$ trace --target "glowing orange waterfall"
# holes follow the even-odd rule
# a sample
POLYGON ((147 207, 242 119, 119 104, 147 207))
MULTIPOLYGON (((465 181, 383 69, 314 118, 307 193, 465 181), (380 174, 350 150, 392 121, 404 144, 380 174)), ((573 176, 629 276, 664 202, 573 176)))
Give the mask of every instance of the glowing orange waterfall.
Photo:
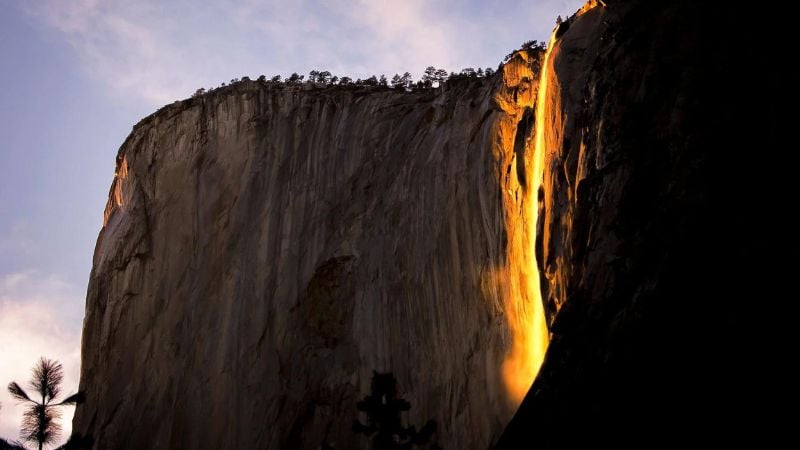
MULTIPOLYGON (((510 228, 514 234, 520 228, 522 236, 509 236, 515 244, 509 250, 509 294, 505 304, 508 324, 513 336, 512 348, 503 364, 503 377, 510 399, 519 404, 529 390, 542 364, 549 341, 549 337, 541 294, 539 273, 535 250, 538 209, 538 192, 542 182, 548 138, 555 138, 547 131, 558 125, 554 120, 558 113, 557 87, 550 78, 555 73, 551 65, 551 54, 555 47, 557 26, 551 35, 541 66, 535 104, 535 124, 533 140, 530 151, 531 159, 525 161, 526 179, 531 181, 523 191, 521 223, 510 228)), ((588 0, 570 20, 604 4, 601 0, 588 0)), ((560 144, 551 143, 554 147, 560 144)))
POLYGON ((512 348, 503 365, 504 382, 512 400, 518 404, 524 398, 537 374, 544 358, 549 339, 541 293, 538 267, 535 254, 535 248, 538 210, 538 189, 542 181, 545 152, 545 124, 549 72, 548 67, 550 55, 555 39, 555 29, 542 63, 538 90, 535 107, 535 129, 532 162, 525 164, 531 184, 524 191, 524 211, 523 216, 525 235, 522 240, 525 248, 512 264, 520 264, 518 271, 522 276, 511 285, 512 304, 507 310, 508 320, 513 336, 512 348))

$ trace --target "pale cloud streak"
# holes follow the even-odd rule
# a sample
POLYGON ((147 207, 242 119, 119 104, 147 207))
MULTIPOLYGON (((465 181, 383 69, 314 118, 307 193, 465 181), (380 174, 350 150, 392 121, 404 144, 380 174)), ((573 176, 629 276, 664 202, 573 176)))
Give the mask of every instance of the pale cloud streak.
POLYGON ((582 2, 567 0, 461 2, 452 0, 407 0, 392 3, 381 0, 256 0, 204 2, 143 0, 134 2, 119 0, 42 0, 26 3, 28 13, 67 41, 88 73, 119 97, 142 100, 153 108, 189 96, 198 87, 212 87, 241 76, 305 74, 311 69, 330 70, 336 74, 360 77, 384 73, 388 76, 408 70, 417 77, 428 64, 454 71, 469 66, 496 66, 505 54, 526 39, 547 37, 556 14, 565 14, 577 8, 582 2))
POLYGON ((300 0, 288 5, 278 2, 250 0, 234 8, 234 16, 240 25, 259 31, 270 42, 281 43, 282 47, 276 48, 274 54, 278 56, 280 65, 289 65, 292 60, 311 68, 327 69, 354 77, 362 77, 383 73, 390 75, 406 71, 419 72, 426 66, 432 64, 447 66, 455 63, 457 51, 454 39, 449 37, 458 34, 450 22, 439 20, 433 10, 435 1, 407 0, 389 5, 385 2, 364 0, 326 0, 320 1, 300 0))
POLYGON ((379 58, 376 66, 390 68, 395 65, 393 72, 402 74, 406 69, 417 73, 429 65, 448 66, 452 67, 457 61, 457 40, 450 38, 459 34, 453 23, 438 20, 430 2, 419 0, 411 0, 394 3, 388 9, 384 2, 362 0, 356 8, 349 9, 341 5, 352 21, 361 25, 367 32, 363 39, 374 42, 374 46, 368 50, 379 58))
POLYGON ((159 23, 157 11, 136 2, 126 2, 91 0, 44 0, 26 3, 27 12, 63 36, 76 53, 81 63, 90 76, 106 84, 111 91, 117 95, 138 97, 153 105, 161 105, 173 101, 192 88, 193 80, 181 77, 174 64, 180 62, 179 48, 164 43, 165 36, 157 31, 159 23))
MULTIPOLYGON (((40 356, 58 360, 63 364, 65 376, 61 391, 67 394, 77 391, 80 365, 80 311, 75 311, 74 305, 83 303, 81 291, 55 276, 46 276, 36 272, 18 272, 0 276, 0 389, 0 401, 2 405, 0 412, 0 436, 8 440, 17 439, 24 406, 10 397, 6 388, 9 382, 16 381, 27 389, 30 371, 40 356)), ((75 408, 64 408, 61 424, 63 429, 62 439, 68 437, 71 431, 71 420, 75 408)))
POLYGON ((38 250, 37 242, 31 238, 28 232, 30 225, 24 221, 17 221, 10 224, 9 229, 5 235, 0 235, 0 266, 4 265, 3 263, 7 258, 10 262, 11 258, 20 259, 27 258, 38 250))

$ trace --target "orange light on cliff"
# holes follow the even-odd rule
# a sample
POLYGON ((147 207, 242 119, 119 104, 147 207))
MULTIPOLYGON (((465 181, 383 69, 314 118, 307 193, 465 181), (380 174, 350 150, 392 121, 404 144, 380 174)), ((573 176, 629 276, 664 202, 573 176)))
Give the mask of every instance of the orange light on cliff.
POLYGON ((111 215, 115 209, 124 205, 123 190, 123 184, 128 176, 128 168, 127 159, 123 157, 116 168, 110 194, 104 211, 103 222, 103 226, 106 226, 111 215))
MULTIPOLYGON (((549 336, 541 293, 539 273, 535 249, 538 214, 538 189, 542 182, 548 137, 546 133, 552 114, 547 108, 556 102, 550 95, 559 95, 548 91, 553 70, 550 66, 551 52, 555 46, 557 27, 552 33, 542 62, 538 89, 535 106, 535 127, 532 157, 532 161, 525 164, 528 180, 532 180, 531 185, 524 190, 523 215, 523 227, 525 235, 522 240, 524 248, 510 253, 510 265, 515 266, 511 273, 518 273, 520 279, 511 285, 511 303, 506 309, 509 324, 513 337, 513 346, 503 364, 503 374, 505 385, 510 397, 516 404, 520 403, 530 388, 538 373, 544 358, 549 341, 549 336)), ((579 16, 598 6, 598 0, 590 0, 575 14, 579 16)))
POLYGON ((510 327, 513 337, 512 348, 503 365, 503 373, 504 381, 510 397, 516 404, 520 403, 530 388, 538 372, 544 358, 549 339, 541 294, 538 267, 535 254, 536 231, 538 210, 538 188, 542 180, 545 151, 544 126, 548 83, 548 65, 550 54, 555 38, 555 30, 543 60, 535 108, 535 128, 532 164, 525 164, 533 183, 525 190, 524 205, 524 223, 525 237, 523 238, 522 261, 511 261, 521 265, 519 272, 521 276, 520 285, 512 290, 513 304, 507 311, 510 327))

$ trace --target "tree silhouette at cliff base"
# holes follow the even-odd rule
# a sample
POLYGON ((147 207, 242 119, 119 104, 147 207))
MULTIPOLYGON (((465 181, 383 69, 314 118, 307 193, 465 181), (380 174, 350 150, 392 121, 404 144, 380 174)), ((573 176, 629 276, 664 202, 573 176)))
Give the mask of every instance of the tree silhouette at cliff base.
MULTIPOLYGON (((424 446, 430 442, 431 438, 436 431, 437 425, 434 420, 430 420, 417 432, 414 426, 404 427, 401 413, 410 410, 410 403, 397 395, 397 381, 391 373, 383 373, 373 372, 370 394, 357 404, 358 410, 366 414, 367 419, 365 423, 356 420, 353 426, 353 432, 372 438, 373 450, 401 450, 410 449, 414 446, 424 446)), ((428 449, 435 450, 440 449, 439 445, 433 444, 428 449)))

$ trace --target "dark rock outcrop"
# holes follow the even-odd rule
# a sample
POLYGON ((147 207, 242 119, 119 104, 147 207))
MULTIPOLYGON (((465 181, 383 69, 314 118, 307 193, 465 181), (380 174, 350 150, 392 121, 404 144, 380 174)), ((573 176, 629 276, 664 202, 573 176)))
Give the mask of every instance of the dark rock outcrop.
POLYGON ((785 257, 783 212, 787 181, 785 165, 771 161, 778 143, 780 83, 781 31, 755 9, 685 1, 669 2, 619 1, 577 17, 560 38, 550 57, 553 85, 548 87, 547 143, 539 242, 540 266, 548 311, 555 312, 551 344, 539 375, 497 448, 570 448, 581 445, 646 448, 658 443, 683 446, 755 443, 761 448, 783 428, 767 401, 781 397, 772 351, 782 340, 773 336, 779 330, 780 292, 787 268, 775 263, 785 257), (750 39, 746 30, 762 37, 750 39))

